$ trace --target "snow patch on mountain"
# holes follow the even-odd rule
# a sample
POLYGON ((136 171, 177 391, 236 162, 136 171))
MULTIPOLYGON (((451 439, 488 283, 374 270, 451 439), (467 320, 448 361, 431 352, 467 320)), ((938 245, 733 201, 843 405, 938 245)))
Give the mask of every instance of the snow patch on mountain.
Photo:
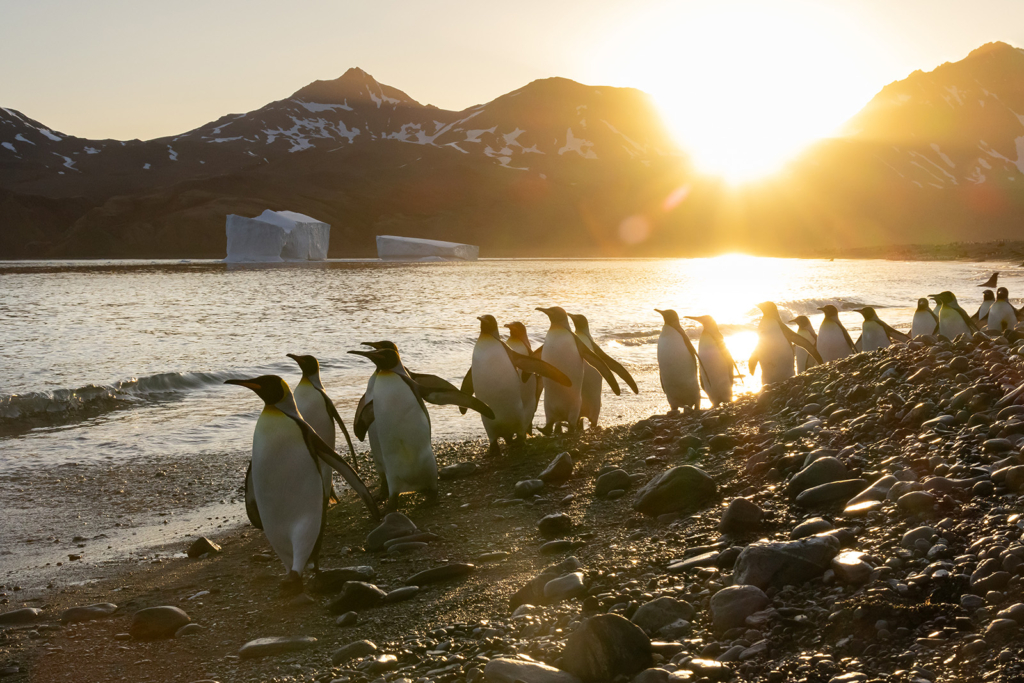
POLYGON ((312 113, 317 113, 325 111, 334 111, 338 110, 353 111, 352 107, 348 106, 346 99, 344 104, 328 104, 311 102, 307 102, 300 100, 292 100, 312 113))
POLYGON ((36 143, 33 142, 24 137, 24 136, 20 133, 15 136, 15 140, 18 141, 24 142, 33 145, 34 147, 36 143))
POLYGON ((568 127, 566 137, 566 144, 558 150, 558 155, 563 155, 567 152, 575 152, 586 159, 598 159, 597 155, 593 150, 594 143, 581 138, 575 138, 571 127, 568 127))
POLYGON ((12 143, 8 142, 4 141, 6 142, 0 143, 0 145, 9 150, 13 153, 17 154, 17 151, 15 147, 12 143))

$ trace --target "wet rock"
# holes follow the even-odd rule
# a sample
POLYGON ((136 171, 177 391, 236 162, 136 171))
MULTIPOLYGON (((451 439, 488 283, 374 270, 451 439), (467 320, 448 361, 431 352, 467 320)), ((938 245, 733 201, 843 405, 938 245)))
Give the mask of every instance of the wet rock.
POLYGON ((996 613, 997 618, 1012 619, 1019 624, 1024 624, 1024 603, 1016 603, 996 613))
POLYGON ((197 634, 205 630, 201 625, 194 623, 190 623, 183 626, 176 631, 173 638, 179 638, 197 634))
POLYGON ((734 567, 733 580, 738 585, 749 584, 763 589, 772 586, 797 585, 821 575, 828 569, 832 559, 839 552, 840 541, 832 536, 816 536, 795 541, 783 542, 773 542, 759 541, 748 546, 740 554, 734 567))
POLYGON ((21 608, 0 614, 0 625, 6 626, 9 625, 17 625, 34 623, 42 618, 42 610, 37 608, 21 608))
POLYGON ((65 610, 62 614, 60 619, 62 623, 66 624, 93 621, 111 616, 117 609, 117 605, 110 603, 99 603, 80 607, 75 607, 65 610))
POLYGON ((653 665, 650 640, 639 627, 618 614, 602 614, 585 620, 575 631, 568 636, 562 657, 562 668, 584 681, 609 681, 621 675, 630 676, 653 665))
POLYGON ((542 663, 508 658, 497 658, 487 662, 484 668, 484 677, 488 683, 580 683, 579 679, 569 673, 542 663))
POLYGON ((724 533, 743 533, 757 530, 761 525, 764 514, 763 510, 749 499, 740 497, 732 500, 724 512, 720 524, 720 530, 724 533))
POLYGON ((910 549, 914 549, 920 540, 925 540, 930 548, 931 545, 931 539, 935 537, 937 533, 934 528, 926 526, 920 526, 903 534, 900 544, 902 548, 910 549))
POLYGON ((420 590, 419 586, 414 585, 410 586, 405 586, 389 592, 384 598, 383 602, 388 603, 392 603, 404 601, 412 598, 416 596, 420 590))
POLYGON ((847 479, 819 485, 802 491, 796 498, 795 503, 803 507, 815 507, 825 505, 841 504, 845 505, 848 501, 866 488, 868 482, 858 479, 847 479))
POLYGON ((655 635, 665 627, 680 621, 692 622, 695 615, 695 609, 688 602, 665 596, 656 599, 641 605, 633 615, 631 621, 642 629, 649 635, 655 635))
POLYGON ((994 438, 986 440, 983 444, 983 451, 987 453, 997 454, 1006 453, 1013 449, 1013 444, 1008 439, 1002 438, 994 438))
POLYGON ((316 638, 308 636, 284 636, 282 637, 269 637, 256 639, 248 642, 239 649, 238 656, 244 659, 258 658, 283 654, 307 649, 317 642, 316 638))
POLYGON ((339 592, 344 588, 345 584, 352 581, 365 582, 372 582, 375 577, 375 570, 369 566, 356 566, 347 568, 325 569, 315 574, 310 585, 310 590, 315 593, 322 594, 331 594, 339 592))
POLYGON ((481 563, 496 562, 508 559, 510 553, 503 551, 492 551, 481 554, 474 559, 474 562, 481 563))
POLYGON ((547 542, 542 545, 539 550, 540 554, 548 555, 549 554, 557 554, 567 552, 573 549, 575 545, 572 541, 561 539, 547 542))
POLYGON ((538 523, 538 529, 543 536, 556 536, 564 534, 570 531, 573 525, 573 521, 571 517, 564 513, 555 513, 543 517, 538 523))
POLYGON ((441 539, 439 535, 429 532, 416 531, 418 532, 409 535, 396 538, 385 542, 384 549, 389 550, 399 544, 416 542, 427 543, 441 539))
POLYGON ((424 542, 400 542, 388 546, 388 553, 394 555, 404 554, 416 552, 427 549, 430 546, 424 542))
POLYGON ((897 501, 898 508, 905 513, 918 515, 925 514, 932 512, 937 499, 935 495, 926 491, 911 491, 900 496, 897 501))
POLYGON ((332 653, 331 658, 332 664, 337 666, 352 659, 365 657, 376 652, 378 648, 372 641, 366 640, 362 640, 349 643, 337 649, 332 653))
POLYGON ((195 559, 207 554, 216 554, 222 551, 221 546, 205 537, 200 537, 191 544, 187 551, 187 557, 195 559))
POLYGON ((866 502, 873 501, 884 501, 890 489, 898 481, 896 477, 892 475, 885 475, 874 482, 867 488, 863 491, 847 501, 847 505, 855 505, 866 502))
POLYGON ((462 462, 443 467, 438 470, 438 477, 443 480, 448 480, 461 478, 470 476, 476 472, 479 466, 472 462, 462 462))
POLYGON ((649 668, 639 673, 632 679, 631 683, 668 683, 672 672, 662 668, 649 668))
POLYGON ((172 606, 158 606, 141 610, 135 613, 128 631, 134 640, 152 640, 172 638, 177 630, 191 622, 190 618, 182 609, 172 606))
POLYGON ((376 657, 367 669, 367 672, 373 674, 391 671, 398 667, 398 661, 395 655, 386 654, 376 657))
POLYGON ((454 563, 422 571, 414 575, 405 581, 406 586, 421 586, 465 576, 471 573, 476 569, 475 565, 466 563, 454 563))
POLYGON ((541 473, 538 478, 544 482, 553 484, 563 482, 567 480, 572 476, 574 465, 571 455, 567 452, 563 452, 556 457, 541 473))
POLYGON ((723 681, 731 679, 733 675, 732 670, 724 664, 717 661, 700 658, 696 658, 689 661, 685 666, 688 670, 693 672, 696 676, 713 681, 723 681))
POLYGON ((599 476, 595 486, 595 495, 599 497, 607 496, 610 492, 622 490, 623 491, 632 485, 632 480, 628 473, 621 469, 614 469, 599 476))
POLYGON ((514 494, 516 498, 525 499, 538 494, 544 487, 544 482, 539 479, 530 479, 517 482, 514 488, 514 494))
POLYGON ((721 632, 744 625, 746 618, 768 606, 770 601, 766 594, 758 587, 753 585, 735 585, 722 589, 713 595, 710 602, 710 608, 713 624, 716 631, 721 632))
POLYGON ((870 564, 862 559, 863 554, 855 551, 849 551, 841 553, 831 561, 831 567, 838 581, 850 584, 859 585, 867 582, 871 577, 873 570, 870 564))
POLYGON ((358 613, 353 611, 347 612, 339 616, 335 621, 335 625, 339 627, 348 627, 356 625, 358 622, 358 613))
POLYGON ((700 469, 687 465, 675 467, 655 477, 639 491, 634 501, 633 508, 642 514, 656 516, 672 512, 680 512, 693 510, 702 506, 717 494, 717 487, 713 479, 700 469))
POLYGON ((543 585, 543 597, 546 602, 556 602, 564 600, 584 596, 586 591, 582 572, 573 572, 563 576, 549 580, 543 585))
POLYGON ((344 585, 341 595, 330 602, 327 609, 332 614, 341 614, 352 611, 357 611, 374 607, 380 604, 387 593, 373 584, 360 581, 349 581, 344 585))
POLYGON ((832 524, 819 516, 811 519, 806 520, 795 527, 790 535, 791 540, 796 540, 818 534, 823 532, 830 531, 834 528, 832 524))
POLYGON ((786 494, 791 497, 795 497, 805 490, 824 484, 850 478, 847 468, 841 461, 834 457, 823 457, 815 460, 796 474, 786 486, 786 494))
POLYGON ((383 549, 386 542, 393 539, 412 534, 418 531, 414 523, 406 516, 397 512, 393 512, 386 515, 380 525, 369 533, 365 542, 366 549, 370 551, 377 551, 383 549))

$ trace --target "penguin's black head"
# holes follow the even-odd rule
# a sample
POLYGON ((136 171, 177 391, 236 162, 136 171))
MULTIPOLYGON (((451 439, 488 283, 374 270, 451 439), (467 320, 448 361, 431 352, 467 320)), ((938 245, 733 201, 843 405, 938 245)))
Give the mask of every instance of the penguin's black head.
POLYGON ((315 377, 319 375, 319 364, 317 359, 311 355, 307 355, 285 354, 289 357, 296 361, 302 372, 304 377, 315 377))
POLYGON ((582 314, 569 314, 569 318, 571 318, 577 333, 585 333, 589 334, 589 324, 587 318, 582 314))
POLYGON ((225 381, 225 384, 230 384, 242 386, 249 388, 255 392, 267 405, 274 405, 283 399, 290 391, 287 384, 281 377, 274 375, 265 375, 254 378, 248 379, 230 379, 225 381))
POLYGON ((780 318, 777 306, 774 302, 766 301, 756 305, 765 317, 780 318))
MULTIPOLYGON (((1008 291, 1006 287, 1001 287, 997 289, 996 295, 997 299, 1002 300, 1008 300, 1008 291)), ((987 290, 986 294, 990 293, 987 290)))
POLYGON ((397 352, 397 347, 395 343, 391 341, 385 340, 380 341, 368 342, 363 342, 360 344, 376 349, 382 349, 386 348, 391 349, 397 352))
POLYGON ((833 305, 829 304, 822 307, 819 307, 818 310, 822 311, 826 318, 836 318, 838 315, 838 309, 833 305))
POLYGON ((522 322, 514 321, 515 322, 505 324, 504 326, 509 329, 510 336, 521 341, 529 347, 529 340, 525 326, 522 322))
POLYGON ((789 321, 789 324, 796 324, 799 329, 813 329, 809 320, 806 316, 801 315, 789 321))
POLYGON ((543 312, 548 316, 552 326, 560 326, 570 330, 569 322, 567 314, 563 308, 556 306, 548 308, 538 307, 536 310, 543 312))
POLYGON ((486 314, 479 317, 481 334, 488 335, 500 340, 499 329, 495 317, 489 314, 486 314))
POLYGON ((923 311, 930 310, 930 306, 927 298, 919 298, 918 302, 917 311, 923 311))
POLYGON ((983 301, 995 301, 995 296, 992 290, 985 290, 983 293, 983 301))
POLYGON ((678 316, 677 312, 672 309, 653 309, 657 312, 662 315, 665 324, 676 327, 680 326, 679 316, 678 316))
POLYGON ((401 361, 397 351, 389 348, 383 348, 370 351, 356 350, 352 350, 347 353, 363 356, 371 360, 375 365, 378 370, 383 371, 391 370, 399 365, 401 361))
POLYGON ((699 322, 703 326, 704 330, 714 335, 720 335, 720 333, 716 322, 711 315, 702 315, 700 316, 684 316, 685 318, 699 322))
POLYGON ((935 295, 930 295, 930 297, 938 303, 945 305, 951 305, 956 303, 956 299, 952 292, 947 290, 935 295))
POLYGON ((856 311, 861 313, 865 320, 877 320, 877 315, 875 311, 872 307, 865 307, 856 311))

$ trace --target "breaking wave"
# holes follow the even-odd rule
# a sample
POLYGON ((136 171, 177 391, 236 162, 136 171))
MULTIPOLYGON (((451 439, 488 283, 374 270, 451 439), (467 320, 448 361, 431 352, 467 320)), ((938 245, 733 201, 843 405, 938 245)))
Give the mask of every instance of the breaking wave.
MULTIPOLYGON (((784 320, 787 320, 786 315, 793 317, 800 315, 812 316, 821 314, 818 308, 830 304, 834 306, 840 311, 847 311, 859 309, 868 306, 878 309, 886 308, 887 306, 854 299, 834 298, 824 299, 811 298, 795 300, 775 302, 784 320)), ((761 316, 758 310, 753 310, 755 320, 761 316)))

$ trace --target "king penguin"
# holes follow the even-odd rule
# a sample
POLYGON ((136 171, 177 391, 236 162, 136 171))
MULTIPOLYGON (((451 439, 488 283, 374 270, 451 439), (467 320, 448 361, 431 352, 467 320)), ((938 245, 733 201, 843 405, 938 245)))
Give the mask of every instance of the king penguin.
MULTIPOLYGON (((522 383, 520 389, 527 421, 527 435, 532 434, 534 419, 543 387, 543 383, 537 375, 521 370, 522 383)), ((525 325, 521 322, 515 321, 504 325, 509 331, 509 336, 505 343, 514 351, 520 354, 540 358, 540 350, 536 351, 532 349, 530 340, 525 325)))
POLYGON ((496 319, 491 315, 478 316, 480 323, 480 333, 474 347, 471 366, 462 384, 462 392, 468 395, 475 395, 487 404, 493 412, 492 416, 483 415, 482 419, 489 441, 489 455, 500 455, 499 437, 505 439, 506 445, 510 446, 514 437, 520 445, 525 439, 528 423, 521 389, 523 385, 521 372, 528 372, 553 381, 564 386, 570 386, 571 382, 560 370, 532 356, 517 353, 501 340, 496 319))
POLYGON ((892 342, 905 342, 910 341, 910 337, 896 330, 880 319, 873 307, 865 307, 857 311, 864 317, 861 337, 855 345, 862 351, 869 352, 888 347, 892 342))
MULTIPOLYGON (((293 392, 297 408, 305 420, 328 445, 335 449, 336 438, 335 423, 339 426, 345 437, 353 464, 355 463, 354 447, 348 431, 336 408, 324 389, 320 376, 320 368, 318 360, 313 355, 304 355, 286 354, 297 363, 303 375, 293 392)), ((333 503, 338 501, 333 489, 332 482, 332 468, 325 462, 321 462, 321 469, 325 493, 333 503)))
MULTIPOLYGON (((790 321, 790 324, 797 324, 797 333, 805 338, 813 344, 817 345, 817 336, 809 320, 806 316, 800 315, 790 321)), ((796 360, 796 373, 803 373, 806 369, 817 364, 802 347, 795 348, 796 360)))
POLYGON ((914 338, 924 335, 932 335, 937 334, 939 325, 937 316, 930 306, 927 298, 920 298, 913 319, 911 331, 911 337, 914 338))
POLYGON ((830 304, 819 308, 824 313, 824 317, 819 327, 816 343, 816 347, 824 362, 830 362, 847 356, 856 352, 853 340, 839 318, 837 308, 830 304))
POLYGON ((983 300, 977 312, 972 316, 972 320, 979 329, 985 321, 996 298, 994 293, 990 290, 986 289, 983 293, 983 300))
POLYGON ((997 289, 996 299, 988 313, 987 326, 988 329, 1003 332, 1016 326, 1018 318, 1018 312, 1008 300, 1008 290, 1004 286, 997 289))
POLYGON ((776 305, 772 302, 763 302, 757 305, 763 314, 758 327, 758 343, 748 361, 749 372, 753 374, 758 363, 762 366, 762 384, 766 385, 794 376, 794 344, 803 347, 817 363, 821 363, 822 359, 815 346, 784 324, 780 316, 776 305))
POLYGON ((657 353, 660 382, 673 413, 683 410, 687 412, 700 410, 700 385, 698 379, 699 355, 681 326, 678 314, 672 309, 654 309, 663 317, 663 326, 659 335, 657 353))
POLYGON ((954 294, 949 291, 944 291, 938 294, 929 296, 939 304, 937 315, 939 322, 939 334, 952 341, 961 334, 969 335, 978 330, 967 312, 959 306, 954 294))
POLYGON ((568 315, 562 307, 536 308, 546 314, 550 324, 541 353, 542 360, 560 370, 570 381, 570 386, 563 385, 549 378, 542 378, 544 390, 545 426, 542 430, 546 435, 561 429, 561 424, 566 423, 570 432, 574 432, 578 429, 582 404, 582 386, 585 368, 588 363, 597 369, 618 396, 621 392, 616 380, 606 364, 570 329, 568 315))
MULTIPOLYGON (((738 373, 734 374, 734 369, 738 369, 715 320, 709 315, 684 317, 701 323, 702 330, 697 349, 698 371, 701 386, 714 407, 732 401, 732 388, 734 379, 738 373)), ((659 367, 660 365, 660 342, 659 338, 659 367)))
POLYGON ((251 468, 251 480, 255 504, 258 508, 258 518, 270 544, 284 565, 287 574, 281 585, 286 594, 297 593, 302 591, 302 572, 310 561, 319 567, 319 553, 325 526, 328 500, 320 470, 320 460, 329 463, 361 497, 375 519, 379 519, 379 513, 371 495, 356 473, 304 420, 297 409, 292 392, 284 380, 274 374, 248 379, 228 379, 225 383, 247 387, 255 392, 265 403, 254 432, 251 468))
MULTIPOLYGON (((581 393, 581 409, 580 416, 581 420, 585 418, 590 422, 591 428, 597 428, 601 407, 601 398, 603 379, 599 371, 588 363, 584 369, 584 375, 581 393)), ((616 374, 625 381, 635 394, 638 393, 638 387, 629 373, 616 361, 603 351, 591 335, 587 318, 581 314, 568 314, 574 325, 576 336, 581 339, 588 349, 597 355, 616 374)))

